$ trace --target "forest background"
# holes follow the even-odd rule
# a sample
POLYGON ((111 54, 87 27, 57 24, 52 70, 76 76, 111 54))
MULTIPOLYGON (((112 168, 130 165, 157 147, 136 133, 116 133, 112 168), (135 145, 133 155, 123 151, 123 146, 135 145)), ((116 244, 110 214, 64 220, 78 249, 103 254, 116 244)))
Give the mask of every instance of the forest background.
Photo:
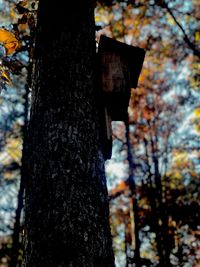
MULTIPOLYGON (((99 36, 103 34, 131 45, 146 49, 145 59, 137 90, 132 89, 129 110, 129 125, 128 130, 123 122, 113 122, 113 154, 112 159, 106 162, 106 169, 110 200, 110 218, 116 262, 116 266, 133 266, 134 262, 139 261, 142 266, 157 266, 163 262, 168 262, 169 266, 200 266, 199 186, 200 180, 200 117, 199 90, 200 80, 199 76, 200 66, 200 0, 141 1, 117 1, 98 4, 95 11, 96 27, 96 41, 98 46, 99 36), (134 182, 130 184, 130 176, 134 182)), ((0 100, 0 252, 0 266, 8 266, 17 249, 17 259, 19 267, 23 254, 22 244, 23 234, 23 210, 21 205, 22 195, 20 184, 21 156, 24 128, 28 119, 28 111, 31 88, 28 74, 31 64, 31 60, 37 3, 32 1, 8 1, 0 0, 0 58, 0 87, 1 91, 0 100), (5 34, 11 41, 11 45, 5 43, 5 34)))

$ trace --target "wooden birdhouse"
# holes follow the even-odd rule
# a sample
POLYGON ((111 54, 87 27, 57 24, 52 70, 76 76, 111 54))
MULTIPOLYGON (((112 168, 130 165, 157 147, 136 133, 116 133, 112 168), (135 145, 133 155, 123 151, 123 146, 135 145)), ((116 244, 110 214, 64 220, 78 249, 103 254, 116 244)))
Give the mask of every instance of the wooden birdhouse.
POLYGON ((141 71, 144 59, 145 53, 143 49, 136 47, 131 46, 112 39, 101 34, 98 50, 98 59, 99 69, 98 73, 99 77, 98 82, 100 86, 100 92, 103 116, 104 118, 104 123, 103 144, 104 157, 107 159, 111 157, 112 143, 112 138, 111 121, 127 121, 127 112, 130 98, 131 88, 136 88, 138 83, 139 76, 141 71))

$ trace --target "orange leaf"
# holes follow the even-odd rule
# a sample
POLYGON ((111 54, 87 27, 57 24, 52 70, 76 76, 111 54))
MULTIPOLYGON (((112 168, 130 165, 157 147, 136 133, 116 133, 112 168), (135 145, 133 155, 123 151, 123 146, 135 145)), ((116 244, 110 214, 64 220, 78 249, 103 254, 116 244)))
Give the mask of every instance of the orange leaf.
POLYGON ((19 46, 19 41, 18 41, 13 33, 7 30, 1 28, 0 31, 0 44, 1 42, 3 46, 4 46, 6 50, 6 54, 9 55, 13 53, 19 46))
POLYGON ((127 188, 128 190, 128 184, 124 181, 122 181, 113 189, 112 190, 110 193, 112 195, 114 195, 120 192, 122 192, 126 190, 127 188))

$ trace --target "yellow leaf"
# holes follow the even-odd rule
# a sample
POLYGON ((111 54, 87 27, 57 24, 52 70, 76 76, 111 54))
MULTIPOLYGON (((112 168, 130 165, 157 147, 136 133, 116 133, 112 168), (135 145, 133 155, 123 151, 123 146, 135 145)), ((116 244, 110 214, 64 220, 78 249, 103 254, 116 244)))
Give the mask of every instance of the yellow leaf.
POLYGON ((6 50, 6 54, 9 55, 13 53, 19 46, 19 41, 18 41, 13 33, 7 30, 1 28, 0 31, 0 44, 1 42, 3 46, 4 46, 6 50))
POLYGON ((99 16, 95 16, 95 21, 96 23, 101 21, 100 17, 99 16))
POLYGON ((194 114, 196 117, 200 117, 200 108, 196 108, 194 111, 194 114))
POLYGON ((196 32, 195 35, 195 40, 197 43, 200 39, 200 32, 196 32))
POLYGON ((1 67, 3 66, 0 66, 0 71, 1 79, 5 81, 7 84, 12 85, 12 82, 10 78, 8 73, 1 67))
POLYGON ((175 21, 174 20, 171 16, 172 15, 167 14, 167 20, 170 25, 174 26, 175 25, 175 21))
POLYGON ((19 163, 21 162, 21 154, 22 154, 21 150, 22 144, 22 140, 18 138, 16 139, 10 139, 8 140, 6 149, 9 156, 15 161, 19 163))
POLYGON ((173 174, 173 178, 177 179, 181 179, 182 177, 181 173, 179 171, 175 170, 173 174))
POLYGON ((9 180, 10 179, 14 178, 13 177, 13 173, 12 172, 8 172, 8 171, 4 173, 4 178, 9 180))
POLYGON ((12 20, 13 18, 13 21, 16 17, 16 14, 13 9, 10 11, 10 16, 12 20))

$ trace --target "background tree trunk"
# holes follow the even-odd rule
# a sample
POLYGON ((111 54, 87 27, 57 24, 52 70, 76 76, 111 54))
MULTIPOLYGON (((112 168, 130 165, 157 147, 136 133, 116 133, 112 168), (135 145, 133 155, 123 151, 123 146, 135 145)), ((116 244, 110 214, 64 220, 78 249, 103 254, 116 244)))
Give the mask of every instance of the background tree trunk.
POLYGON ((24 267, 36 267, 97 266, 107 267, 114 266, 114 259, 110 232, 107 190, 104 169, 104 162, 99 143, 97 107, 95 99, 94 69, 95 63, 95 40, 93 7, 89 0, 70 3, 70 8, 66 9, 53 1, 44 0, 39 3, 38 22, 38 29, 36 41, 36 50, 35 69, 33 79, 32 103, 26 160, 24 167, 27 174, 25 185, 25 246, 24 267))

